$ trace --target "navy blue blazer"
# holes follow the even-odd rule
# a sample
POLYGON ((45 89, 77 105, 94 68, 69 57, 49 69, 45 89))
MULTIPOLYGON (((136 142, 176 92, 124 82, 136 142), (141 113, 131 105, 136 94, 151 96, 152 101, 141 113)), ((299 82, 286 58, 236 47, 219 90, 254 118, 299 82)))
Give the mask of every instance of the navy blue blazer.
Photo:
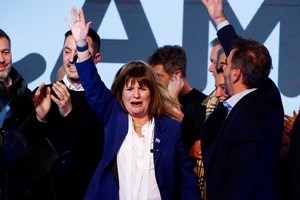
MULTIPOLYGON (((227 116, 227 110, 219 106, 211 115, 203 126, 201 140, 202 149, 206 180, 207 199, 212 200, 226 199, 235 200, 251 199, 255 200, 278 199, 278 182, 279 158, 283 129, 283 119, 284 113, 280 93, 278 89, 271 79, 267 79, 261 87, 245 96, 236 104, 227 116)), ((237 36, 234 31, 233 27, 229 25, 218 31, 218 36, 227 57, 232 49, 232 42, 237 36)))
MULTIPOLYGON (((87 99, 90 105, 105 128, 105 141, 102 160, 96 170, 86 194, 84 198, 90 200, 97 199, 119 199, 118 186, 118 180, 116 166, 116 157, 121 145, 125 138, 128 131, 128 115, 110 91, 106 87, 102 81, 91 58, 81 63, 76 63, 81 82, 85 90, 87 99)), ((162 199, 200 199, 196 177, 192 169, 192 162, 187 153, 184 145, 181 139, 181 130, 180 123, 170 118, 163 117, 160 119, 155 119, 154 142, 154 159, 156 179, 162 199)))

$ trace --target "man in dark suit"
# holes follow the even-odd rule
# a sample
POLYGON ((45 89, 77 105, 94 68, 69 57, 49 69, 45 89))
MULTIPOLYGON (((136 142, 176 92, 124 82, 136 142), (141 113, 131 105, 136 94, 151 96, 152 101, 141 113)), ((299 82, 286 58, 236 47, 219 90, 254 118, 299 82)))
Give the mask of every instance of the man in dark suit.
POLYGON ((206 180, 207 199, 239 199, 278 199, 278 181, 279 155, 283 129, 283 108, 279 90, 270 78, 268 77, 272 66, 271 58, 266 47, 258 42, 253 40, 239 38, 232 27, 225 18, 222 7, 222 1, 212 0, 202 0, 203 4, 207 7, 210 16, 217 25, 218 33, 218 37, 227 56, 226 64, 223 66, 226 89, 230 97, 214 111, 203 126, 201 140, 206 180))

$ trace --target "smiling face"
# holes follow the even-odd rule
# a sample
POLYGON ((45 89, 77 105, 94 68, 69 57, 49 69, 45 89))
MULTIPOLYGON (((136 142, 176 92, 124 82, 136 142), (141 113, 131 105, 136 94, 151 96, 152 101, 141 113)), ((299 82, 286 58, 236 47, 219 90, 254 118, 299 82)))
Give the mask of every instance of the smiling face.
POLYGON ((1 37, 0 40, 0 81, 4 82, 8 79, 7 78, 12 66, 12 56, 11 54, 9 41, 5 37, 1 37))
POLYGON ((218 101, 223 102, 228 96, 225 91, 225 82, 224 78, 223 73, 218 73, 216 77, 215 78, 216 95, 216 97, 220 100, 218 101))
POLYGON ((75 79, 79 79, 79 78, 74 62, 75 62, 73 59, 77 52, 76 45, 74 39, 72 35, 69 35, 66 39, 64 44, 63 57, 63 65, 65 73, 66 74, 68 78, 75 79))
POLYGON ((130 79, 126 85, 125 83, 122 93, 122 100, 126 109, 131 116, 137 118, 141 118, 145 117, 149 114, 150 96, 150 92, 149 88, 145 85, 139 85, 139 83, 133 79, 130 79))

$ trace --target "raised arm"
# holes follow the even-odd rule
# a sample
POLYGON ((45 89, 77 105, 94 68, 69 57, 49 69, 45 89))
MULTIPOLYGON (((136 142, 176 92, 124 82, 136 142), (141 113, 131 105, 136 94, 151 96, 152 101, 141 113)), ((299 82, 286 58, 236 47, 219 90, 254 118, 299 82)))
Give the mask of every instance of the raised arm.
POLYGON ((222 0, 202 0, 202 2, 205 6, 212 20, 215 24, 216 25, 218 30, 217 35, 227 57, 228 57, 232 49, 232 45, 234 40, 239 37, 236 33, 233 27, 234 26, 231 26, 227 20, 223 11, 222 0))
POLYGON ((78 13, 77 8, 73 7, 70 12, 73 23, 71 23, 66 17, 65 20, 66 22, 70 28, 76 44, 78 52, 78 61, 76 62, 81 62, 89 58, 90 56, 88 49, 88 44, 86 40, 89 29, 92 23, 91 21, 90 21, 86 23, 85 21, 85 17, 82 8, 81 8, 78 13))
POLYGON ((85 91, 85 95, 88 102, 91 107, 96 114, 97 118, 101 121, 102 125, 105 125, 108 121, 115 102, 117 101, 116 99, 107 87, 106 87, 97 71, 97 69, 91 56, 88 50, 88 44, 86 39, 88 34, 89 29, 92 23, 93 22, 85 22, 85 18, 82 8, 78 11, 74 6, 71 11, 72 24, 66 17, 65 20, 72 32, 77 48, 77 53, 78 59, 74 62, 82 85, 85 91))
POLYGON ((217 26, 226 20, 226 18, 224 14, 223 9, 222 0, 202 0, 202 2, 205 6, 206 7, 211 18, 215 24, 217 26))

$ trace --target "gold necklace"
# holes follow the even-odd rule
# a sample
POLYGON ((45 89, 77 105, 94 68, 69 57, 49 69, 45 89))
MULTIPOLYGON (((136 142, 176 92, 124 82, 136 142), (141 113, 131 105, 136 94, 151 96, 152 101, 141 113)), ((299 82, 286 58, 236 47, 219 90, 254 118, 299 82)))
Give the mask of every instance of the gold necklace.
POLYGON ((138 128, 142 128, 143 126, 137 124, 133 122, 132 122, 134 126, 136 126, 138 128))

